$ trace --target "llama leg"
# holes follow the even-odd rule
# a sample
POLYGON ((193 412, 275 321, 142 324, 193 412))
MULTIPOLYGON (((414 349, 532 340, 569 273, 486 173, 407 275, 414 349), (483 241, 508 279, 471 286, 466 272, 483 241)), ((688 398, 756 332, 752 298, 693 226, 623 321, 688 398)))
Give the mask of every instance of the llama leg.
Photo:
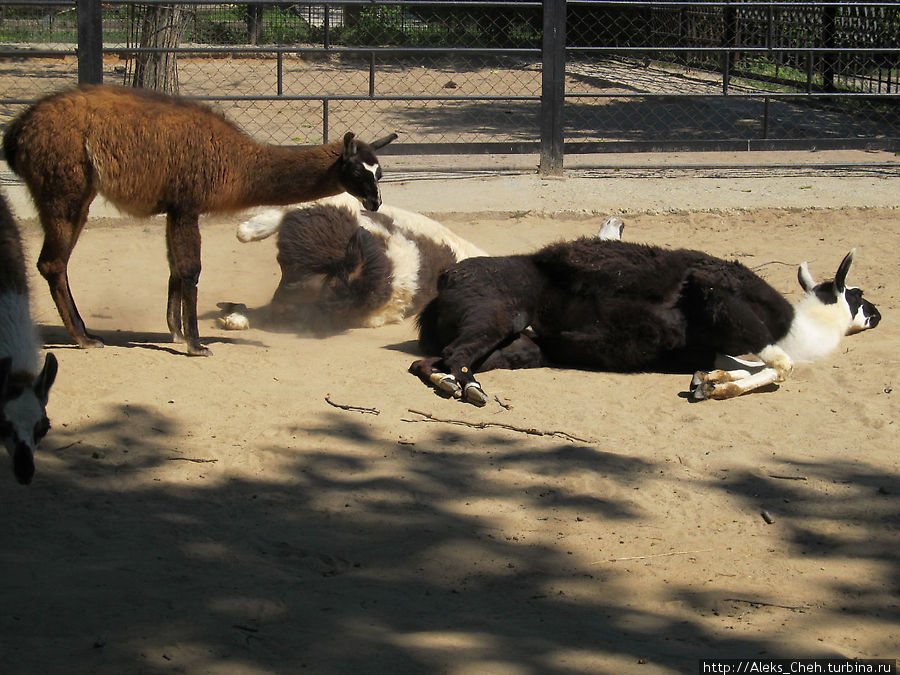
POLYGON ((763 363, 759 365, 748 362, 749 368, 733 370, 715 370, 707 373, 699 372, 694 375, 693 388, 693 396, 695 400, 704 400, 708 398, 721 400, 735 397, 773 383, 783 382, 792 372, 793 363, 789 356, 780 348, 770 344, 759 353, 763 363))
POLYGON ((167 309, 167 318, 174 340, 181 338, 176 331, 179 312, 173 307, 179 293, 181 297, 181 322, 183 338, 187 345, 188 355, 208 356, 212 353, 200 343, 197 321, 197 286, 201 270, 201 259, 200 255, 201 241, 197 216, 187 216, 170 213, 167 218, 167 243, 170 266, 169 297, 169 305, 167 309))
POLYGON ((40 273, 48 283, 51 295, 66 329, 75 342, 82 348, 103 347, 102 341, 87 333, 85 325, 78 311, 71 293, 67 272, 67 266, 73 249, 86 220, 89 206, 95 194, 87 193, 78 205, 66 209, 64 205, 53 202, 41 204, 38 199, 41 221, 45 235, 37 266, 40 273), (71 217, 64 217, 56 214, 65 210, 75 214, 71 217))
MULTIPOLYGON (((761 361, 743 359, 717 353, 715 360, 714 369, 709 371, 697 371, 694 375, 690 387, 690 392, 695 392, 697 388, 705 382, 721 383, 738 381, 754 375, 765 369, 766 365, 761 361)), ((696 396, 703 397, 702 391, 696 396)))
POLYGON ((168 282, 167 309, 167 323, 173 342, 185 342, 182 328, 182 286, 181 277, 174 272, 176 266, 172 252, 172 244, 170 240, 169 229, 167 226, 166 238, 167 236, 167 256, 170 270, 170 274, 168 282))
POLYGON ((409 372, 419 377, 423 382, 432 384, 439 391, 453 397, 459 398, 462 394, 462 388, 457 382, 455 377, 444 370, 441 357, 430 357, 415 361, 409 368, 409 372))
MULTIPOLYGON (((170 273, 168 284, 167 315, 167 323, 173 342, 179 342, 183 343, 185 341, 182 329, 182 285, 181 278, 174 273, 170 273)), ((173 262, 170 255, 170 270, 174 268, 173 262)))
POLYGON ((461 389, 461 397, 474 405, 483 406, 489 401, 487 395, 474 377, 474 373, 478 371, 490 356, 509 343, 519 333, 515 329, 513 320, 501 310, 490 315, 496 323, 489 325, 483 319, 475 316, 469 329, 463 328, 459 336, 442 350, 441 360, 448 367, 449 375, 457 381, 461 389))
POLYGON ((498 349, 489 354, 478 369, 479 373, 497 369, 525 369, 542 367, 548 365, 541 350, 534 341, 534 333, 529 327, 509 344, 498 349))

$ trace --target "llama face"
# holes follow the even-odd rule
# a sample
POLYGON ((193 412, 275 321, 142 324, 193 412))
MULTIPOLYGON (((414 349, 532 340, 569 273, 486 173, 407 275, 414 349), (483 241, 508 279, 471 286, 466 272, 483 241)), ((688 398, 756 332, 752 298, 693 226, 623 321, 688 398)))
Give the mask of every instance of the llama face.
POLYGON ((357 140, 352 132, 348 132, 344 138, 344 148, 339 169, 340 181, 346 191, 360 200, 366 210, 376 211, 382 203, 379 183, 383 174, 374 150, 386 145, 396 138, 396 134, 374 142, 370 145, 357 140))
POLYGON ((807 267, 807 263, 802 263, 798 271, 798 279, 804 291, 810 296, 814 296, 824 306, 836 305, 845 309, 851 318, 845 334, 851 334, 876 327, 880 321, 881 317, 880 313, 874 305, 863 297, 863 291, 859 288, 846 285, 846 278, 855 253, 854 248, 845 256, 839 267, 834 280, 816 284, 807 267))
POLYGON ((13 462, 13 471, 18 482, 22 484, 30 483, 34 473, 34 453, 38 444, 49 430, 50 424, 46 414, 46 407, 49 391, 57 372, 57 360, 52 354, 48 354, 42 371, 30 386, 17 383, 11 372, 11 358, 0 360, 0 436, 13 462))

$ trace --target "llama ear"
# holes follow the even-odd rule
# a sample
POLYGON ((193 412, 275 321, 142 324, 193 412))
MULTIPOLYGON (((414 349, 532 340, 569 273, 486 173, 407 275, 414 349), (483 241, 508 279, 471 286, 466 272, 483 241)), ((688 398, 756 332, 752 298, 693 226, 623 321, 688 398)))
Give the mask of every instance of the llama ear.
POLYGON ((47 353, 45 359, 44 365, 35 382, 34 387, 35 394, 45 406, 49 397, 49 391, 55 380, 58 370, 58 363, 55 355, 51 353, 47 353))
POLYGON ((358 145, 353 132, 347 132, 344 137, 343 141, 344 145, 343 156, 345 160, 353 159, 358 153, 358 145))
POLYGON ((835 276, 834 284, 836 293, 842 293, 846 287, 846 278, 853 260, 856 249, 854 248, 846 255, 840 264, 835 276))
POLYGON ((814 288, 816 284, 808 268, 808 263, 804 260, 798 268, 798 280, 804 292, 809 293, 814 288))
POLYGON ((373 150, 377 150, 389 144, 394 140, 398 138, 398 134, 394 133, 389 135, 375 141, 370 144, 370 146, 373 150))

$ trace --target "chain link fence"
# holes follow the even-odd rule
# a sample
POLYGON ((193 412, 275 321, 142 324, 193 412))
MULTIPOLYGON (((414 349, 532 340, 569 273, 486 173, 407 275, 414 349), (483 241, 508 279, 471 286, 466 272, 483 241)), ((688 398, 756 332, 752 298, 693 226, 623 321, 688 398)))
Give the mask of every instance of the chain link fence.
POLYGON ((617 0, 606 2, 362 2, 351 0, 321 4, 278 2, 247 4, 90 1, 3 2, 0 7, 0 124, 4 124, 29 102, 80 80, 135 85, 159 70, 170 81, 165 85, 183 95, 211 101, 255 138, 275 144, 326 142, 350 130, 367 139, 397 131, 401 138, 384 152, 430 153, 537 152, 555 135, 563 152, 844 147, 900 150, 900 3, 648 2, 617 0), (102 50, 91 50, 87 35, 91 5, 102 32, 102 50))

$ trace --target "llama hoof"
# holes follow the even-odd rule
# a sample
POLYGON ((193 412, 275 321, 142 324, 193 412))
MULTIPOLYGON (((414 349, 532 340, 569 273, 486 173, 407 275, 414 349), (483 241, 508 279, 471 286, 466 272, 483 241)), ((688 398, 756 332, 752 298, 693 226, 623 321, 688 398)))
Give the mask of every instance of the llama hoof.
POLYGON ((80 348, 85 349, 90 349, 103 348, 105 345, 99 338, 88 337, 77 341, 80 348))
POLYGON ((465 400, 477 406, 484 406, 489 399, 481 387, 477 382, 471 382, 466 384, 464 390, 465 400))
POLYGON ((690 385, 689 389, 692 393, 700 386, 703 380, 702 376, 703 374, 698 370, 693 376, 690 385))
POLYGON ((200 356, 207 357, 212 356, 212 351, 208 348, 198 344, 199 345, 195 345, 189 346, 187 352, 189 356, 200 356))
POLYGON ((429 375, 429 379, 438 390, 455 398, 459 398, 462 393, 462 389, 455 377, 451 374, 436 372, 429 375))
POLYGON ((692 399, 695 401, 702 401, 708 399, 713 386, 701 381, 696 384, 692 383, 692 399))

